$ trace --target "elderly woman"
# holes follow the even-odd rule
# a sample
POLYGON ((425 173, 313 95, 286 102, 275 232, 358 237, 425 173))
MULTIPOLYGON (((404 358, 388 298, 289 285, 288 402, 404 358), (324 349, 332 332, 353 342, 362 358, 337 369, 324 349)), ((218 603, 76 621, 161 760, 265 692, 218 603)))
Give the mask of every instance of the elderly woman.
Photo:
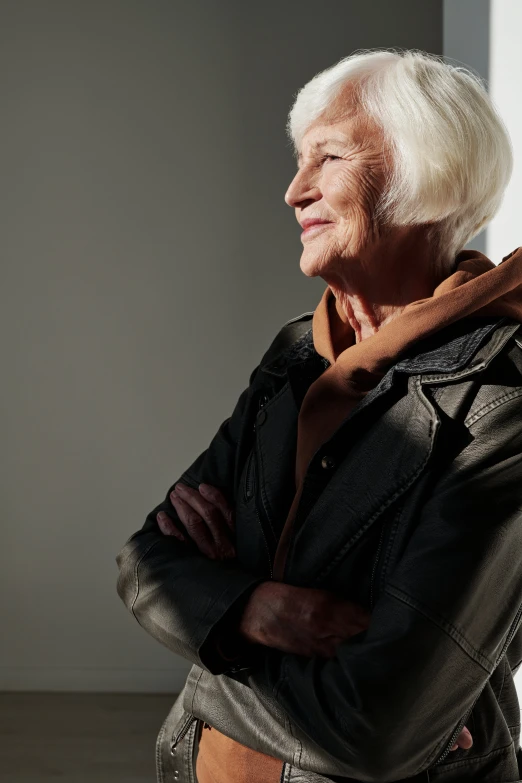
POLYGON ((249 384, 207 448, 183 474, 118 555, 118 593, 146 632, 193 664, 183 690, 163 724, 157 742, 157 779, 222 783, 431 780, 512 783, 522 778, 519 706, 513 678, 522 659, 522 247, 495 264, 480 252, 462 248, 496 213, 513 166, 508 136, 479 78, 422 52, 377 50, 349 56, 311 80, 298 94, 288 121, 299 164, 285 197, 303 230, 301 271, 328 284, 314 312, 292 318, 283 326, 251 374, 249 384))

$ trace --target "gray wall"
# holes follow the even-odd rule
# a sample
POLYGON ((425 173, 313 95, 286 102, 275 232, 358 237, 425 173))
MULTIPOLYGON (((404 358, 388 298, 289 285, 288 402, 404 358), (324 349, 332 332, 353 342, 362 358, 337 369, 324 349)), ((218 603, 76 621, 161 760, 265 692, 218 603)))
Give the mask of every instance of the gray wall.
POLYGON ((0 7, 0 80, 3 112, 0 127, 3 358, 2 401, 2 546, 0 550, 0 689, 176 690, 188 667, 149 636, 131 619, 116 594, 116 553, 165 494, 167 488, 203 449, 232 407, 272 336, 287 319, 314 308, 325 286, 322 280, 307 280, 298 269, 301 245, 295 217, 282 198, 295 167, 283 129, 293 94, 317 72, 358 48, 396 46, 442 52, 442 9, 440 1, 310 2, 230 2, 154 0, 3 1, 0 7))
MULTIPOLYGON (((489 77, 490 45, 490 0, 443 0, 443 51, 445 58, 454 65, 464 66, 473 70, 488 83, 489 77)), ((486 228, 465 246, 486 253, 486 228)))

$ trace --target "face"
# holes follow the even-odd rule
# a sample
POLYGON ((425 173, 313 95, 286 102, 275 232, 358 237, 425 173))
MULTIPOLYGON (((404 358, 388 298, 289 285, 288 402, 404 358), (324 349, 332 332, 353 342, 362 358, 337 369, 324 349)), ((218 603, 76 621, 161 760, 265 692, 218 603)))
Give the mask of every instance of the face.
POLYGON ((347 86, 329 110, 311 125, 303 138, 299 153, 298 170, 285 195, 285 202, 294 209, 299 224, 311 219, 319 219, 328 222, 307 228, 302 235, 303 250, 300 265, 304 274, 311 277, 323 276, 338 272, 343 276, 349 268, 348 261, 353 258, 361 262, 366 254, 370 255, 385 232, 384 226, 378 224, 374 216, 375 208, 384 186, 386 174, 382 134, 369 118, 365 116, 354 101, 352 88, 347 86))

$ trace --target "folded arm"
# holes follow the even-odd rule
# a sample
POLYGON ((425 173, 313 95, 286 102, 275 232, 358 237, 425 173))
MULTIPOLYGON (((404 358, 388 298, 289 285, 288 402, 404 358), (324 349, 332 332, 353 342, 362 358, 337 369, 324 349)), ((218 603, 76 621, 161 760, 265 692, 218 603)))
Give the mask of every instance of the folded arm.
POLYGON ((521 421, 518 398, 501 404, 470 427, 471 441, 433 490, 406 548, 373 611, 368 629, 338 646, 334 659, 326 660, 268 651, 259 667, 247 679, 276 698, 290 717, 309 737, 351 767, 350 777, 374 781, 402 779, 420 773, 432 765, 446 748, 456 728, 468 714, 498 664, 520 622, 522 599, 522 574, 519 559, 522 543, 522 425, 513 437, 513 420, 521 421))

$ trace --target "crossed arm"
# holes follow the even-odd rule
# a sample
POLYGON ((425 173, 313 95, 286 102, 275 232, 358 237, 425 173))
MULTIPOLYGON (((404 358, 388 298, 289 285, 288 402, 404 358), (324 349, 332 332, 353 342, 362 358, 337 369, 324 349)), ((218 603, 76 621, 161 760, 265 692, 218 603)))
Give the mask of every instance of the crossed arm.
MULTIPOLYGON (((236 638, 238 644, 259 644, 284 652, 311 657, 315 655, 326 658, 334 657, 339 644, 368 627, 370 616, 363 607, 340 598, 326 590, 296 587, 279 582, 267 581, 254 588, 239 614, 234 614, 228 624, 222 626, 222 633, 228 640, 236 638)), ((179 481, 169 496, 178 516, 172 520, 166 512, 159 512, 157 516, 158 526, 164 535, 173 535, 181 541, 193 540, 201 553, 213 560, 233 559, 236 555, 233 543, 234 517, 233 511, 220 489, 203 483, 195 490, 179 481)), ((469 730, 465 726, 450 750, 468 749, 474 744, 469 730)))
MULTIPOLYGON (((418 523, 374 610, 367 630, 347 641, 335 631, 335 617, 321 638, 335 653, 304 655, 300 644, 298 653, 289 652, 287 626, 305 635, 315 645, 317 613, 303 611, 291 586, 266 581, 242 569, 234 557, 218 560, 207 547, 217 537, 209 526, 206 555, 199 549, 172 502, 171 493, 179 483, 187 484, 193 500, 210 502, 198 488, 209 483, 231 501, 238 445, 251 399, 255 370, 231 417, 222 424, 209 446, 168 491, 165 500, 150 512, 142 528, 132 535, 116 558, 120 571, 117 590, 122 600, 149 634, 173 652, 215 674, 226 673, 231 662, 219 653, 219 633, 235 627, 238 638, 262 652, 248 679, 252 686, 270 693, 305 733, 359 776, 362 768, 367 776, 394 775, 396 780, 428 768, 480 694, 505 651, 521 617, 522 577, 516 556, 521 540, 522 425, 517 397, 502 398, 472 422, 469 442, 438 482, 420 513, 418 523), (161 531, 157 514, 164 511, 186 539, 161 531), (379 755, 374 752, 375 743, 383 743, 379 755)), ((469 747, 461 734, 456 744, 469 747)))

